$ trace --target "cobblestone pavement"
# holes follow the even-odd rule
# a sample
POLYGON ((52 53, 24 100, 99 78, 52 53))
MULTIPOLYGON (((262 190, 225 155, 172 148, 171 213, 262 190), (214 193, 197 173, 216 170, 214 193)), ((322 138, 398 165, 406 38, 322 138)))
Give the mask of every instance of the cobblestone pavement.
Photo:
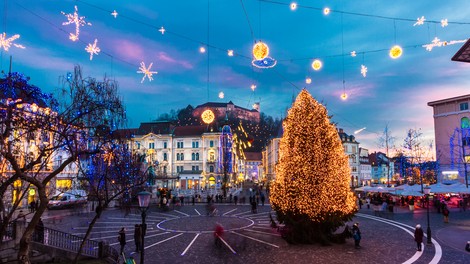
MULTIPOLYGON (((173 210, 165 211, 151 207, 147 213, 148 230, 145 239, 145 263, 328 263, 470 263, 470 254, 464 250, 466 241, 470 239, 470 211, 461 212, 453 207, 450 216, 450 223, 444 224, 442 215, 431 210, 430 216, 433 244, 429 246, 425 244, 423 252, 417 252, 413 236, 414 226, 420 223, 426 232, 427 226, 426 210, 417 208, 413 213, 404 207, 396 207, 393 213, 384 213, 380 215, 371 209, 362 208, 350 224, 359 221, 362 233, 361 249, 355 249, 353 241, 349 240, 344 244, 335 244, 330 246, 310 245, 292 245, 285 242, 275 230, 270 227, 269 214, 273 213, 269 205, 258 207, 258 213, 252 214, 248 205, 216 204, 219 212, 217 216, 207 216, 205 204, 179 206, 173 210), (223 238, 226 243, 219 247, 215 245, 213 231, 216 223, 221 223, 226 230, 223 238)), ((105 212, 94 228, 91 238, 95 240, 104 240, 118 249, 117 231, 124 226, 127 231, 127 243, 125 251, 127 255, 132 255, 139 264, 140 254, 132 252, 135 248, 133 239, 134 225, 141 222, 140 212, 136 209, 126 216, 124 212, 119 210, 110 210, 105 212)), ((46 226, 83 236, 94 214, 81 211, 68 214, 54 212, 44 217, 46 226)))

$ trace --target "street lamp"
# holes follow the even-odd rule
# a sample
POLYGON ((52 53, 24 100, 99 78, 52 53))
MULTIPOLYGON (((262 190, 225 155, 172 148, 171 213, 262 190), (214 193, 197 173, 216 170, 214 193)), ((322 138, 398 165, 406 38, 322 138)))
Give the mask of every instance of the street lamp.
POLYGON ((429 196, 431 188, 428 186, 423 189, 426 196, 427 206, 427 244, 432 244, 431 233, 430 225, 429 208, 429 196))
POLYGON ((144 243, 144 239, 146 231, 146 221, 145 223, 146 216, 146 212, 149 206, 150 198, 151 194, 149 192, 143 191, 137 194, 139 206, 140 211, 142 212, 141 217, 142 217, 141 238, 141 242, 142 242, 141 246, 141 250, 140 263, 143 264, 144 262, 144 248, 145 250, 144 243))

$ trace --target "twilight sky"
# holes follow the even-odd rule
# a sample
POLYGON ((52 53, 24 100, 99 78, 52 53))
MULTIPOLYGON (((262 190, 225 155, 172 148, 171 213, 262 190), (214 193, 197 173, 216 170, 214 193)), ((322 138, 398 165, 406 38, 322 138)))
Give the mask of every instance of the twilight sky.
POLYGON ((451 62, 451 58, 463 43, 434 48, 428 52, 422 45, 431 43, 436 37, 443 41, 465 40, 470 37, 470 9, 466 0, 441 1, 436 0, 422 1, 397 0, 392 2, 377 0, 351 1, 296 1, 298 9, 290 10, 292 1, 224 0, 177 0, 167 1, 145 0, 85 0, 5 0, 0 7, 1 27, 7 38, 20 33, 20 37, 12 43, 23 45, 25 50, 12 45, 7 52, 2 48, 0 68, 7 72, 9 67, 9 56, 13 58, 12 71, 21 72, 31 78, 30 83, 38 86, 46 92, 53 92, 62 85, 60 77, 72 72, 74 65, 82 65, 83 75, 102 79, 105 75, 118 81, 120 91, 127 109, 130 127, 135 127, 173 109, 177 110, 190 104, 194 106, 208 102, 233 102, 237 105, 251 109, 253 102, 260 102, 261 111, 274 117, 283 117, 297 94, 304 86, 319 101, 324 103, 333 119, 348 134, 365 127, 356 137, 363 147, 378 151, 377 139, 387 124, 398 145, 402 145, 407 128, 420 128, 428 141, 434 138, 432 110, 426 102, 467 94, 470 90, 470 63, 451 62), (270 48, 269 56, 277 60, 275 68, 259 69, 252 66, 252 47, 256 41, 264 41, 270 48), (91 25, 80 26, 79 41, 69 41, 69 33, 75 33, 75 24, 61 25, 68 20, 61 12, 73 14, 75 4, 78 8, 78 15, 91 25), (152 62, 153 82, 146 79, 141 83, 143 75, 137 72, 142 61, 147 66, 152 62), (90 60, 90 54, 84 48, 96 39, 101 51, 90 60), (397 59, 389 58, 389 49, 396 44, 403 47, 403 55, 397 59), (322 60, 323 66, 318 72, 310 67, 314 59, 322 60), (368 67, 366 77, 361 76, 361 65, 368 67), (422 25, 414 25, 423 15, 425 20, 422 25), (347 100, 341 100, 340 95, 344 92, 349 95, 347 100), (441 19, 447 19, 449 25, 441 27, 441 19), (331 10, 327 16, 323 12, 325 6, 331 10), (235 56, 228 56, 227 50, 233 50, 235 56), (159 30, 162 26, 167 30, 163 35, 159 30), (200 47, 205 47, 206 53, 200 53, 200 47), (224 99, 219 98, 219 92, 224 92, 224 99), (116 18, 111 14, 115 9, 118 14, 116 18), (310 78, 312 83, 306 84, 306 78, 310 78))

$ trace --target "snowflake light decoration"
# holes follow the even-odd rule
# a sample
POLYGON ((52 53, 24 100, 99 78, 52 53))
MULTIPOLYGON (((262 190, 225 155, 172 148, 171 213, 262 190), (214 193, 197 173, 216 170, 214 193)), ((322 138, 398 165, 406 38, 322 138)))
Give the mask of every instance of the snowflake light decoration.
POLYGON ((353 51, 349 54, 351 54, 351 57, 356 57, 357 56, 356 51, 353 51))
POLYGON ((441 22, 441 27, 445 27, 448 26, 448 20, 446 19, 442 19, 441 22))
POLYGON ((153 64, 153 61, 148 67, 148 68, 146 67, 144 62, 141 62, 140 64, 139 71, 136 72, 144 74, 143 79, 142 77, 141 83, 143 83, 146 77, 150 80, 148 81, 152 81, 153 79, 152 75, 155 74, 159 73, 155 71, 151 71, 151 68, 153 64))
POLYGON ((2 48, 6 51, 8 51, 11 46, 12 45, 18 48, 24 49, 25 47, 19 44, 17 44, 13 43, 13 41, 21 37, 20 36, 19 34, 16 34, 8 38, 6 38, 6 34, 5 32, 1 34, 0 35, 0 48, 2 48))
POLYGON ((117 18, 118 14, 118 13, 115 9, 111 14, 113 16, 115 17, 113 18, 117 18))
POLYGON ((368 71, 367 67, 365 65, 361 65, 361 75, 362 73, 363 77, 366 77, 366 75, 368 71))
POLYGON ((85 49, 89 54, 90 52, 90 60, 92 60, 94 54, 99 55, 97 54, 101 51, 100 49, 97 45, 97 39, 95 39, 93 45, 90 43, 88 45, 85 49))
POLYGON ((426 20, 424 16, 420 17, 422 18, 417 18, 417 22, 414 23, 413 26, 422 25, 423 25, 425 20, 426 20))
POLYGON ((166 31, 164 27, 163 26, 157 31, 160 31, 163 36, 165 32, 166 31))
POLYGON ((85 21, 85 17, 83 16, 79 16, 78 13, 78 7, 74 5, 75 10, 73 14, 66 14, 65 12, 61 11, 62 14, 65 15, 68 21, 62 23, 62 25, 76 24, 75 25, 75 34, 71 33, 70 32, 69 38, 73 41, 75 41, 79 39, 80 26, 84 26, 87 25, 91 26, 92 24, 88 22, 85 21))
POLYGON ((460 43, 464 43, 468 40, 467 39, 461 40, 443 41, 442 42, 439 38, 435 37, 432 42, 433 43, 422 45, 427 51, 433 51, 431 50, 435 47, 441 47, 449 45, 452 45, 460 43))
POLYGON ((255 90, 257 86, 254 84, 253 84, 249 87, 253 90, 251 91, 255 91, 255 90))

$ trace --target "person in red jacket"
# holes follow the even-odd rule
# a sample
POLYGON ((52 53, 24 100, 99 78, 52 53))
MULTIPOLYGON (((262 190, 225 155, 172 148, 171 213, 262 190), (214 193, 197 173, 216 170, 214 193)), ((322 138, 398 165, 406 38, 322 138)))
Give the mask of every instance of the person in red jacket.
POLYGON ((421 251, 422 250, 422 246, 423 238, 424 234, 420 224, 417 224, 415 230, 414 234, 414 238, 417 244, 417 251, 421 251))

